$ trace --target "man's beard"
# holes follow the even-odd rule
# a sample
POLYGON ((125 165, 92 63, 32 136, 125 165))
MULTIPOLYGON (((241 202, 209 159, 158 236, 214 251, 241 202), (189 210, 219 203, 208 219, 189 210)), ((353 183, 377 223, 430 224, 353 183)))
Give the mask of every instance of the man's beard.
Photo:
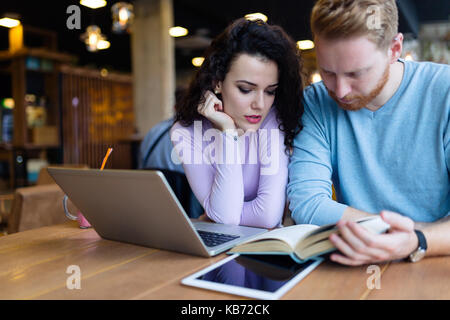
POLYGON ((373 90, 367 95, 347 95, 342 99, 350 101, 355 100, 354 102, 350 103, 342 103, 337 97, 334 92, 331 91, 327 88, 329 94, 336 102, 342 109, 349 111, 356 111, 361 109, 367 106, 373 99, 379 95, 386 84, 389 78, 389 65, 388 63, 381 78, 373 90))

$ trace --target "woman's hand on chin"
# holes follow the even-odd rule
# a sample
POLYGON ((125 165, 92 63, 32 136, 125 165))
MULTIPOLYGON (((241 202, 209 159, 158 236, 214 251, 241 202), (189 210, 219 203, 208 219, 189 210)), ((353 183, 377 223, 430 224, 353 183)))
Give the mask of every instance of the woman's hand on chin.
POLYGON ((237 129, 236 128, 234 121, 230 116, 223 111, 223 105, 221 100, 217 98, 215 94, 210 91, 207 91, 204 96, 205 100, 204 104, 199 104, 197 111, 206 118, 211 121, 216 128, 222 131, 237 129))

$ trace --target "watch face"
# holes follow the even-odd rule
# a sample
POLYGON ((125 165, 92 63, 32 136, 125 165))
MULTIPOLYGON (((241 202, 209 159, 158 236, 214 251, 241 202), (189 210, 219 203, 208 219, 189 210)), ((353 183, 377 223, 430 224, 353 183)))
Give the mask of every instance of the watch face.
POLYGON ((423 249, 419 248, 417 251, 413 252, 410 256, 410 261, 412 262, 416 262, 422 259, 425 255, 426 251, 423 249))

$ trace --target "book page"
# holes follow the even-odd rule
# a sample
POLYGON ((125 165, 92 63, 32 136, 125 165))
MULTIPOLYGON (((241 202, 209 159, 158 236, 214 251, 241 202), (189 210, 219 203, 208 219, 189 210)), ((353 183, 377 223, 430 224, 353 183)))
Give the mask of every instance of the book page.
MULTIPOLYGON (((328 225, 320 228, 308 234, 307 238, 300 242, 295 249, 295 252, 300 259, 306 259, 312 256, 319 254, 323 254, 324 252, 328 252, 334 248, 334 245, 328 240, 329 236, 333 233, 337 233, 338 231, 335 225, 328 225)), ((366 229, 372 233, 378 234, 386 232, 390 227, 387 223, 382 220, 380 216, 375 216, 357 220, 356 222, 366 229)))
POLYGON ((313 230, 319 227, 315 225, 305 224, 296 225, 275 229, 266 233, 261 234, 250 240, 244 243, 255 242, 262 240, 277 239, 286 242, 291 248, 295 248, 296 243, 312 230, 313 230))
MULTIPOLYGON (((330 225, 325 225, 318 228, 312 232, 308 234, 305 240, 298 244, 295 250, 300 250, 304 248, 317 241, 328 238, 332 234, 338 232, 336 224, 328 224, 330 225)), ((369 230, 375 233, 380 233, 384 232, 389 229, 389 225, 384 222, 379 216, 371 216, 373 217, 368 217, 356 220, 357 223, 369 230)))

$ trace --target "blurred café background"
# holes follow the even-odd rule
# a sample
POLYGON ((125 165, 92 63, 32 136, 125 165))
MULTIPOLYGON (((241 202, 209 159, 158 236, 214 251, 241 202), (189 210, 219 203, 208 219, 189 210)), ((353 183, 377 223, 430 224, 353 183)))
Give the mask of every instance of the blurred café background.
MULTIPOLYGON (((291 35, 301 49, 309 82, 320 81, 320 76, 316 69, 314 46, 309 27, 309 17, 314 0, 236 0, 222 1, 200 0, 139 0, 129 1, 97 0, 43 0, 37 1, 5 0, 0 3, 0 225, 5 226, 17 188, 29 187, 39 184, 39 173, 49 165, 71 165, 98 168, 109 146, 115 148, 105 168, 122 169, 136 169, 139 143, 151 127, 172 115, 176 89, 186 87, 200 65, 205 48, 232 20, 245 16, 249 19, 259 17, 272 24, 279 24, 291 35)), ((450 0, 397 0, 401 19, 399 29, 405 36, 403 59, 450 64, 450 0)))

